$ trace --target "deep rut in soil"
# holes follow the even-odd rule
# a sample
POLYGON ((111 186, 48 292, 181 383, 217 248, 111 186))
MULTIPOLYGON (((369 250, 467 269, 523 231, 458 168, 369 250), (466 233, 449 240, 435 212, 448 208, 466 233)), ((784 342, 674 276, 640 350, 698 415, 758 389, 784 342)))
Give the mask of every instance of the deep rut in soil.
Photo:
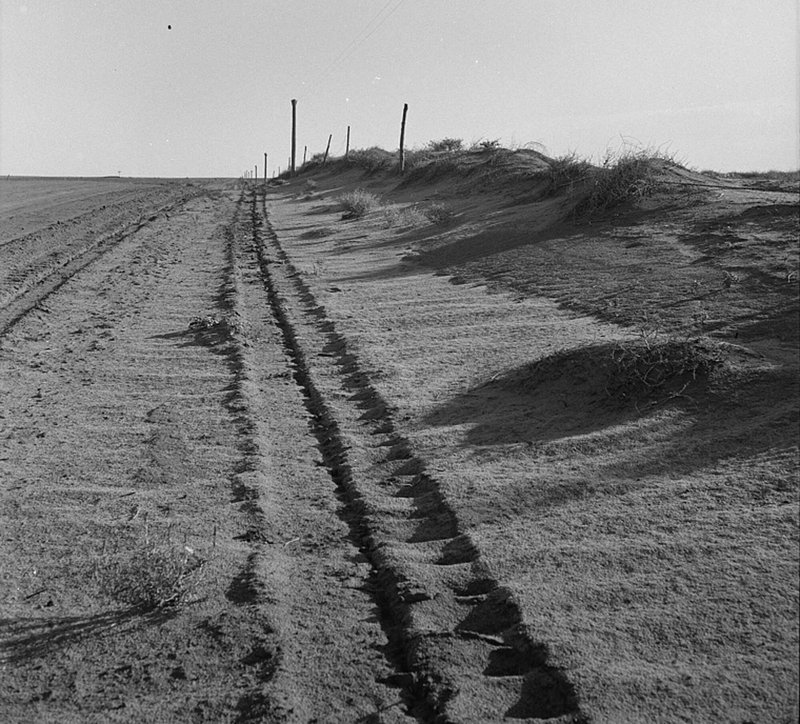
POLYGON ((313 435, 314 423, 303 406, 303 386, 296 382, 299 366, 281 328, 269 285, 264 283, 249 215, 245 215, 241 198, 234 219, 226 232, 228 260, 226 286, 219 300, 233 344, 229 353, 235 380, 228 404, 242 435, 239 447, 242 457, 232 484, 233 502, 241 508, 243 531, 236 537, 250 547, 250 555, 233 578, 226 594, 230 602, 253 617, 263 616, 270 662, 260 686, 255 686, 240 700, 238 721, 377 721, 408 724, 412 721, 431 720, 403 687, 409 678, 396 664, 393 644, 373 595, 379 587, 365 558, 354 543, 350 512, 331 491, 331 483, 313 435))
POLYGON ((371 384, 369 376, 292 264, 270 224, 263 193, 259 189, 250 192, 253 239, 273 312, 294 367, 295 380, 303 392, 324 463, 344 502, 352 536, 372 567, 378 602, 401 669, 407 672, 406 700, 423 721, 486 722, 508 718, 583 722, 573 687, 560 670, 547 664, 547 649, 534 641, 524 624, 512 593, 495 581, 434 481, 405 438, 396 432, 390 408, 371 384))

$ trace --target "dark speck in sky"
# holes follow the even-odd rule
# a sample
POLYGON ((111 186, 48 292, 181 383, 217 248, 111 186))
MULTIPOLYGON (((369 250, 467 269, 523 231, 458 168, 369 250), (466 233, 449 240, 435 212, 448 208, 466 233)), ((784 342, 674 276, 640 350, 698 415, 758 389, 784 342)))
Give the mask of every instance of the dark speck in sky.
POLYGON ((172 26, 170 25, 167 26, 169 31, 170 30, 172 29, 172 26))

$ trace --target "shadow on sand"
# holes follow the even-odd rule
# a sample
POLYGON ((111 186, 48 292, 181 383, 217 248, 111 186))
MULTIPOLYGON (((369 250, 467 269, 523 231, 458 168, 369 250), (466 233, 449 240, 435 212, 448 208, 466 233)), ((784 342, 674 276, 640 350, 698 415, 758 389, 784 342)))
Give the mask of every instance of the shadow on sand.
POLYGON ((696 379, 684 388, 680 378, 657 398, 626 402, 608 397, 608 380, 603 371, 611 344, 580 348, 571 354, 560 353, 537 363, 524 365, 458 395, 428 414, 424 422, 433 426, 470 425, 464 436, 464 445, 482 447, 524 444, 567 457, 570 450, 587 455, 608 453, 640 428, 657 426, 656 414, 667 408, 681 410, 687 423, 659 433, 658 451, 648 451, 645 446, 629 461, 618 455, 615 462, 604 463, 604 470, 610 474, 635 478, 644 474, 663 473, 685 474, 732 456, 749 456, 793 445, 798 417, 798 378, 792 369, 783 367, 724 367, 710 379, 696 379))

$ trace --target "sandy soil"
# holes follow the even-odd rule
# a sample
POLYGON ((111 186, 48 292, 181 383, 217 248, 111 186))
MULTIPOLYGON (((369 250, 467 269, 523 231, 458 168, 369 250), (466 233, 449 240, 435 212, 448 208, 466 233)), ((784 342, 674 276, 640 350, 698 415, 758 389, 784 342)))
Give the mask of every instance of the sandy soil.
POLYGON ((520 180, 502 192, 450 178, 404 183, 353 171, 315 174, 269 190, 224 183, 5 180, 0 208, 0 657, 0 718, 6 721, 492 722, 794 721, 797 717, 798 575, 797 195, 679 172, 671 181, 689 184, 590 223, 565 220, 562 198, 534 201, 520 180), (641 398, 614 399, 601 372, 609 355, 660 335, 703 336, 721 360, 710 374, 641 398), (343 221, 338 194, 365 185, 384 195, 382 206, 362 219, 343 221), (433 225, 419 211, 435 202, 449 206, 450 223, 433 225))

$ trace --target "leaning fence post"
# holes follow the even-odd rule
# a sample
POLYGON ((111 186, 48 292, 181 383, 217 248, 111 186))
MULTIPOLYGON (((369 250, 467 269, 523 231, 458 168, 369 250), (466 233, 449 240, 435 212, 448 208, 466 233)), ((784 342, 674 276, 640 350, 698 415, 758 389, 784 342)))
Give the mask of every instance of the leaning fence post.
POLYGON ((332 134, 330 134, 329 137, 326 149, 323 160, 323 166, 325 165, 327 160, 330 148, 332 138, 332 134))
POLYGON ((350 137, 350 127, 348 124, 347 128, 346 147, 345 156, 345 160, 349 159, 350 137))
POLYGON ((399 154, 400 156, 400 174, 403 174, 405 169, 405 156, 404 143, 406 119, 408 107, 408 103, 404 103, 401 125, 399 154))

